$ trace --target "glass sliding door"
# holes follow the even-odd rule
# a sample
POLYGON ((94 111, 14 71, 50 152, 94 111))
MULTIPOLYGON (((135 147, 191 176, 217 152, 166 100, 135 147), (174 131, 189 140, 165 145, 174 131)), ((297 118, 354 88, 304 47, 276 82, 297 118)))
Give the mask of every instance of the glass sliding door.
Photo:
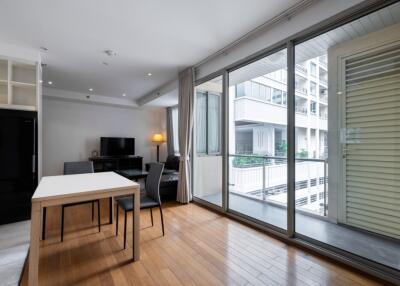
POLYGON ((222 141, 222 111, 222 96, 223 92, 222 75, 215 78, 195 87, 195 108, 193 156, 193 196, 201 199, 218 206, 222 206, 223 172, 223 161, 221 141, 222 141))
POLYGON ((400 271, 400 54, 400 2, 392 5, 300 44, 295 47, 296 109, 296 233, 303 236, 395 269, 400 271))
POLYGON ((229 73, 229 159, 228 178, 229 194, 229 209, 236 212, 282 229, 287 228, 287 120, 287 53, 284 49, 229 73))

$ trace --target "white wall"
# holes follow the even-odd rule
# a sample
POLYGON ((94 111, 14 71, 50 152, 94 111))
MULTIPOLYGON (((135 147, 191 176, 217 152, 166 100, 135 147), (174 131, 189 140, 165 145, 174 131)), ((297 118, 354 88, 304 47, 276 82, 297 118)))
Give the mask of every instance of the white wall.
MULTIPOLYGON (((135 137, 135 150, 136 154, 144 157, 143 161, 144 163, 156 160, 156 146, 151 141, 152 134, 161 132, 165 134, 166 128, 166 113, 165 108, 137 109, 71 101, 65 101, 49 97, 45 97, 43 101, 43 175, 50 175, 61 174, 63 170, 63 162, 68 161, 87 160, 93 150, 99 150, 99 142, 101 136, 118 137, 135 137)), ((167 155, 165 142, 160 149, 160 160, 163 161, 167 155)))

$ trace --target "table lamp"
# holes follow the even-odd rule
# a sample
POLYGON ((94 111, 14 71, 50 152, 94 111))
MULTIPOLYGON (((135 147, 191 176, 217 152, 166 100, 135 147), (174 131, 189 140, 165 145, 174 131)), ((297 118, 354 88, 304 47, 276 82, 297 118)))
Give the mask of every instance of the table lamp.
POLYGON ((152 142, 158 143, 157 144, 157 162, 159 162, 159 148, 161 143, 165 142, 164 136, 162 134, 156 133, 158 134, 154 134, 152 138, 152 142))

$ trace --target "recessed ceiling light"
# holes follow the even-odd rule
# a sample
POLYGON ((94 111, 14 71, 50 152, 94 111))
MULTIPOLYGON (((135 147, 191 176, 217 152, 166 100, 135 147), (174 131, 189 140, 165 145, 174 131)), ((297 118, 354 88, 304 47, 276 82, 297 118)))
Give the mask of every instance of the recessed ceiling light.
POLYGON ((43 83, 43 80, 38 81, 41 83, 43 83))
POLYGON ((90 90, 92 93, 93 89, 94 88, 89 88, 89 92, 90 90))
POLYGON ((124 97, 127 95, 124 93, 121 95, 124 97))
POLYGON ((52 81, 48 81, 48 84, 51 85, 54 83, 52 81))
POLYGON ((152 73, 149 73, 146 75, 151 76, 152 76, 152 73))

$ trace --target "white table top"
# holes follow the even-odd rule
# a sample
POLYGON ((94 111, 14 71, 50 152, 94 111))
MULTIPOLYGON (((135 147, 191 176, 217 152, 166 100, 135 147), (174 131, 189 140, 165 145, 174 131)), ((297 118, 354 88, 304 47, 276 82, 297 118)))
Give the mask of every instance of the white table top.
POLYGON ((93 173, 70 175, 52 176, 42 177, 42 178, 32 198, 32 201, 40 201, 44 200, 71 196, 75 196, 79 194, 86 194, 92 192, 100 191, 104 190, 108 191, 126 189, 137 187, 139 189, 139 184, 128 179, 113 172, 102 172, 98 173, 93 173))

